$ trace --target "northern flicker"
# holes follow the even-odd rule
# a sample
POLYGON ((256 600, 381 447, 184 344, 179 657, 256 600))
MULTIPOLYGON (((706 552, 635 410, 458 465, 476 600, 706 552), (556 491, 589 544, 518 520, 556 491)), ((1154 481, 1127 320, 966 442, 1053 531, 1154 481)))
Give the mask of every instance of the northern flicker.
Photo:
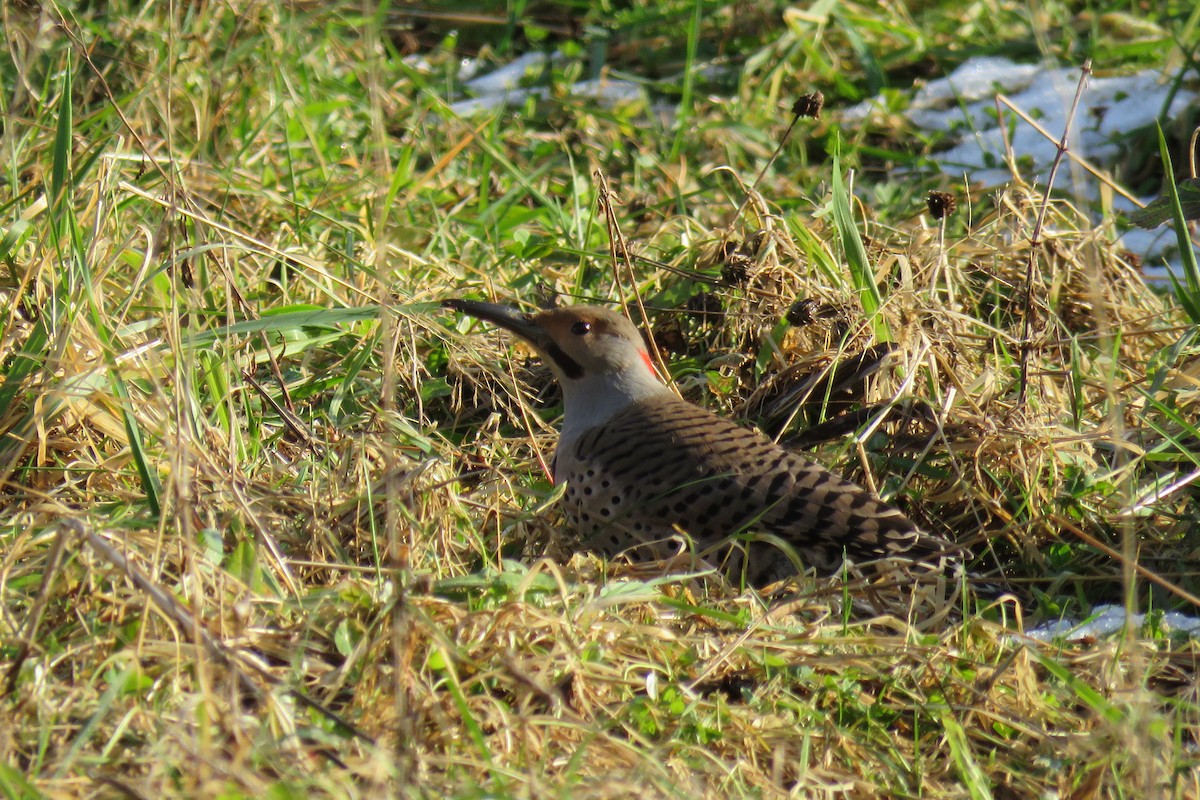
POLYGON ((941 572, 955 562, 955 548, 947 541, 924 532, 897 510, 862 488, 764 437, 679 398, 657 375, 639 331, 623 315, 599 307, 574 306, 527 314, 502 305, 455 299, 442 305, 507 329, 532 345, 554 372, 564 392, 564 420, 553 463, 554 481, 565 484, 566 515, 592 548, 609 555, 627 552, 633 557, 666 557, 683 542, 705 561, 722 567, 729 577, 757 586, 797 572, 786 551, 790 548, 804 564, 828 573, 838 570, 845 558, 858 564, 890 558, 926 564, 941 572))

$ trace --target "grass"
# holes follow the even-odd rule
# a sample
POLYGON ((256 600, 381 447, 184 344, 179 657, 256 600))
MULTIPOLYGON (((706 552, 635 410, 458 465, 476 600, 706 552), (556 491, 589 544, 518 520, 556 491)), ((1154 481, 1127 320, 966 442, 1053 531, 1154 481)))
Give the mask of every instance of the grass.
POLYGON ((1127 4, 928 4, 907 12, 845 3, 786 8, 696 0, 591 11, 553 4, 450 19, 358 3, 122 5, 6 3, 0 152, 0 492, 0 788, 5 796, 862 797, 1200 797, 1197 642, 1163 629, 1162 611, 1196 612, 1199 448, 1194 287, 1152 288, 1088 210, 1017 173, 1003 190, 966 193, 928 168, 932 151, 896 114, 870 128, 840 130, 834 111, 882 90, 899 111, 914 78, 939 75, 978 52, 1071 64, 1089 54, 1097 71, 1153 69, 1194 81, 1198 15, 1190 3, 1167 2, 1148 15, 1127 4), (559 405, 545 369, 504 338, 437 309, 443 297, 610 299, 639 296, 678 387, 689 399, 788 436, 866 407, 858 425, 817 445, 814 456, 889 497, 929 529, 973 545, 981 573, 1003 573, 1028 601, 977 605, 926 594, 869 598, 853 580, 805 578, 761 596, 704 576, 666 575, 574 552, 546 475, 559 405), (548 42, 566 53, 541 79, 551 91, 510 110, 461 119, 452 112, 465 52, 491 65, 548 42), (1109 601, 1148 611, 1145 625, 1092 641, 1033 642, 1020 631, 1109 601), (796 395, 834 365, 889 339, 895 352, 858 395, 796 395), (569 92, 576 79, 637 76, 646 100, 606 108, 569 92), (823 120, 803 120, 756 183, 788 124, 793 97, 819 87, 828 99, 823 120), (631 258, 614 266, 597 173, 611 185, 613 218, 631 258), (923 212, 929 189, 958 194, 958 211, 939 223, 923 212), (1030 253, 1032 230, 1044 210, 1043 249, 1030 253))

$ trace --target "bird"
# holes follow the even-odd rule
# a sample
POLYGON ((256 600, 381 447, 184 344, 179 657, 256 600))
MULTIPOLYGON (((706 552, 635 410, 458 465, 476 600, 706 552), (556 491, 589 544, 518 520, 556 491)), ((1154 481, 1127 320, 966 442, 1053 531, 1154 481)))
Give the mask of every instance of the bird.
POLYGON ((564 499, 567 520, 583 538, 585 546, 608 556, 666 560, 689 549, 704 563, 752 586, 764 586, 812 567, 823 574, 837 574, 848 563, 898 562, 948 574, 961 565, 963 550, 942 537, 923 531, 899 510, 862 487, 762 435, 682 399, 660 379, 638 329, 624 315, 599 306, 577 305, 526 313, 510 306, 465 299, 448 299, 442 306, 503 328, 531 345, 553 372, 563 391, 563 421, 551 468, 555 484, 566 484, 564 499))

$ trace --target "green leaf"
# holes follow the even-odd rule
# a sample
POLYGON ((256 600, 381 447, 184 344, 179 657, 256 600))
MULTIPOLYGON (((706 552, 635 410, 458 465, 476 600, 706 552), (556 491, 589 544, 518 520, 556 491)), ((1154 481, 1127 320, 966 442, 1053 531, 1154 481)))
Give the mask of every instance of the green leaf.
POLYGON ((257 552, 254 546, 247 540, 241 540, 232 550, 225 559, 225 568, 227 572, 240 580, 252 589, 256 588, 257 562, 257 552))
POLYGON ((355 644, 356 637, 347 620, 343 619, 336 627, 334 635, 334 644, 339 653, 344 656, 348 656, 353 652, 355 644))

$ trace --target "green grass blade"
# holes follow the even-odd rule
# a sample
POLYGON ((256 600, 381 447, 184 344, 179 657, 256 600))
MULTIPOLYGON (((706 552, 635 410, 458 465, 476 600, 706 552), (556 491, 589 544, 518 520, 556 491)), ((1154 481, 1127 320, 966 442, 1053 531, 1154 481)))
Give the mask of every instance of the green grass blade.
POLYGON ((45 364, 49 342, 49 334, 43 316, 33 327, 28 337, 19 350, 12 354, 0 388, 0 419, 7 416, 17 395, 33 373, 45 364))
POLYGON ((71 67, 69 58, 63 72, 63 82, 58 108, 58 116, 52 154, 51 187, 51 205, 53 206, 60 202, 64 189, 69 182, 70 158, 72 145, 73 119, 71 67))
POLYGON ((161 514, 161 508, 159 498, 161 487, 157 474, 151 467, 144 445, 141 429, 133 412, 133 403, 126 384, 118 369, 114 366, 109 372, 110 386, 120 401, 122 420, 128 437, 130 450, 147 502, 151 515, 156 518, 161 514))
POLYGON ((1089 685, 1056 660, 1032 649, 1030 653, 1043 667, 1066 686, 1081 701, 1099 716, 1113 724, 1124 724, 1126 714, 1107 700, 1096 689, 1089 685))
MULTIPOLYGON (((189 339, 190 345, 201 345, 238 336, 256 333, 287 333, 306 328, 336 330, 340 324, 377 319, 381 309, 376 305, 336 308, 311 306, 295 306, 275 312, 266 312, 259 318, 240 321, 211 330, 192 334, 189 339)), ((403 313, 426 314, 441 308, 437 303, 422 303, 391 307, 403 313)))
POLYGON ((864 313, 878 341, 892 341, 892 336, 887 322, 880 313, 883 303, 882 295, 875 281, 873 269, 852 213, 850 191, 842 176, 840 158, 834 155, 831 187, 833 216, 854 286, 857 291, 864 313))
POLYGON ((93 330, 100 340, 109 378, 110 388, 119 400, 120 412, 128 440, 128 444, 151 515, 156 518, 161 514, 160 500, 161 486, 156 472, 152 467, 145 448, 141 429, 134 411, 135 406, 117 360, 116 348, 109 321, 94 290, 96 281, 86 260, 88 256, 87 248, 80 239, 80 227, 72 224, 71 229, 73 246, 76 254, 72 269, 78 274, 78 282, 84 289, 93 330))
POLYGON ((973 800, 992 800, 993 794, 988 780, 972 751, 966 733, 956 718, 948 710, 942 712, 940 717, 952 757, 964 785, 973 800))
POLYGON ((687 28, 687 51, 684 69, 684 81, 677 114, 676 131, 669 158, 673 161, 677 158, 685 141, 695 133, 689 122, 693 115, 692 103, 697 65, 696 61, 701 23, 701 13, 703 0, 694 0, 692 15, 687 28))
POLYGON ((1173 176, 1174 174, 1169 150, 1161 124, 1157 124, 1160 154, 1166 179, 1166 192, 1170 202, 1171 214, 1178 243, 1186 287, 1180 285, 1172 278, 1177 299, 1188 314, 1193 323, 1200 324, 1200 267, 1197 263, 1196 254, 1192 246, 1188 226, 1173 176))
POLYGON ((7 800, 36 800, 49 797, 40 791, 22 772, 4 763, 0 763, 0 796, 7 800))

